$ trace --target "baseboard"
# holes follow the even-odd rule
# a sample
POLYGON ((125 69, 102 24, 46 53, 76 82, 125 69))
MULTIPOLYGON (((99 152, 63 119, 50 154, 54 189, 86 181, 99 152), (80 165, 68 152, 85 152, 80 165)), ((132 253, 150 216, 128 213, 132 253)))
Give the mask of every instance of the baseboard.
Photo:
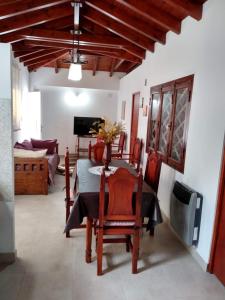
POLYGON ((16 251, 14 252, 4 253, 0 253, 0 264, 11 264, 15 262, 16 256, 16 251))
POLYGON ((207 264, 197 252, 194 246, 190 247, 187 246, 180 238, 177 234, 172 227, 171 227, 169 218, 162 212, 164 222, 168 225, 171 231, 174 235, 182 244, 185 248, 191 255, 204 271, 207 272, 207 268, 208 266, 207 264))

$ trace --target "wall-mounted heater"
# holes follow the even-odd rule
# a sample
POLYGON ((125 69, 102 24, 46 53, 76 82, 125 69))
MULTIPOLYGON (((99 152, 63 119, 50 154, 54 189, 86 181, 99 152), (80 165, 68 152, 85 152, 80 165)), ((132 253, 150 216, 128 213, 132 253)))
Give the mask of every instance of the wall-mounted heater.
POLYGON ((201 218, 202 204, 203 198, 201 194, 193 190, 187 186, 180 182, 176 181, 174 185, 173 191, 171 196, 170 209, 170 221, 171 225, 174 230, 184 243, 188 246, 197 245, 198 243, 200 228, 201 218))

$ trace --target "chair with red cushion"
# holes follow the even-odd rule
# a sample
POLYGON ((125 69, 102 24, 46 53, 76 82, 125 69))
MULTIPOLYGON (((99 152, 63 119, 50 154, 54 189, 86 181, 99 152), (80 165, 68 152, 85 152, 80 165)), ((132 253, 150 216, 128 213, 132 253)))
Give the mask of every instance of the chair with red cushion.
POLYGON ((100 162, 102 161, 105 147, 105 143, 101 141, 96 143, 97 144, 91 145, 91 141, 89 142, 88 155, 89 159, 93 158, 92 157, 92 153, 93 155, 93 157, 95 161, 100 162))
POLYGON ((143 146, 142 140, 138 138, 136 138, 134 144, 133 148, 131 153, 123 153, 123 154, 121 159, 126 160, 127 160, 135 167, 136 171, 139 171, 141 159, 142 146, 143 146))
POLYGON ((115 173, 108 177, 106 177, 104 171, 101 177, 99 200, 99 217, 96 228, 97 254, 97 275, 102 275, 102 265, 103 243, 126 243, 126 247, 127 251, 132 250, 132 273, 137 273, 137 262, 139 254, 140 231, 142 226, 141 211, 142 184, 143 180, 141 173, 134 175, 124 168, 119 168, 115 173), (107 208, 105 208, 106 202, 106 196, 105 192, 107 188, 108 194, 108 203, 107 208), (123 236, 120 238, 116 237, 112 238, 104 238, 105 235, 110 236, 110 235, 123 236), (133 194, 135 191, 135 207, 133 207, 133 194), (131 241, 131 236, 133 236, 133 244, 131 241))
POLYGON ((112 145, 112 152, 111 157, 114 158, 122 158, 124 146, 125 144, 126 134, 125 132, 121 132, 120 135, 119 139, 118 144, 114 143, 112 145), (115 152, 114 150, 113 152, 113 148, 115 149, 116 148, 115 152))

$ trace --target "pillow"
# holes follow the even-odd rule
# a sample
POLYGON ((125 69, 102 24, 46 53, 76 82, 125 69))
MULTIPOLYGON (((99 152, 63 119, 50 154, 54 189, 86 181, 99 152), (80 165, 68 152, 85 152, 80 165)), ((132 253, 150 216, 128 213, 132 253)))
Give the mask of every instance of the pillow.
POLYGON ((41 158, 45 157, 46 153, 47 153, 47 149, 44 149, 36 151, 22 149, 14 148, 14 157, 25 158, 41 158))
POLYGON ((51 140, 39 140, 31 139, 31 141, 33 148, 43 149, 47 149, 47 154, 54 154, 56 145, 57 143, 57 139, 51 140))
POLYGON ((17 142, 16 142, 14 146, 14 148, 21 149, 29 150, 33 150, 33 147, 31 141, 25 140, 21 143, 17 142))

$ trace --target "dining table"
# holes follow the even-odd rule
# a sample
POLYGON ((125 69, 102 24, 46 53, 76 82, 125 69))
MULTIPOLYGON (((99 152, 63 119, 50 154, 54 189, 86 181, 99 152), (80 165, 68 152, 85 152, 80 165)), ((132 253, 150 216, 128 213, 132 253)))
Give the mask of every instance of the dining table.
MULTIPOLYGON (((96 162, 95 160, 85 159, 78 159, 76 167, 76 181, 77 191, 75 199, 74 204, 71 210, 70 215, 66 224, 64 232, 68 232, 73 229, 79 228, 85 217, 92 219, 97 219, 99 211, 99 199, 100 181, 100 177, 102 170, 104 166, 103 163, 96 162)), ((158 224, 162 223, 162 217, 157 196, 151 187, 143 180, 142 194, 141 211, 141 216, 147 219, 146 229, 149 230, 153 228, 158 224)), ((116 160, 112 160, 109 166, 112 172, 121 167, 128 169, 132 174, 136 174, 136 171, 130 164, 123 160, 118 160, 114 159, 116 160)), ((107 192, 106 195, 107 198, 107 192)))
MULTIPOLYGON (((73 229, 80 228, 85 217, 87 217, 86 226, 86 253, 85 257, 87 263, 91 263, 91 251, 93 220, 98 219, 99 209, 100 176, 104 167, 104 163, 89 159, 78 159, 76 165, 76 172, 75 176, 76 184, 76 194, 73 206, 66 224, 64 232, 67 233, 73 229)), ((146 229, 151 231, 155 226, 163 221, 157 196, 153 189, 143 180, 142 190, 141 209, 141 215, 143 219, 147 217, 146 229)), ((118 168, 122 167, 128 169, 133 175, 137 174, 136 170, 127 162, 119 159, 115 159, 110 162, 109 166, 110 172, 105 172, 107 176, 114 172, 118 168)), ((108 194, 106 189, 106 207, 108 200, 108 194)), ((135 194, 133 198, 133 203, 135 203, 135 194)))

